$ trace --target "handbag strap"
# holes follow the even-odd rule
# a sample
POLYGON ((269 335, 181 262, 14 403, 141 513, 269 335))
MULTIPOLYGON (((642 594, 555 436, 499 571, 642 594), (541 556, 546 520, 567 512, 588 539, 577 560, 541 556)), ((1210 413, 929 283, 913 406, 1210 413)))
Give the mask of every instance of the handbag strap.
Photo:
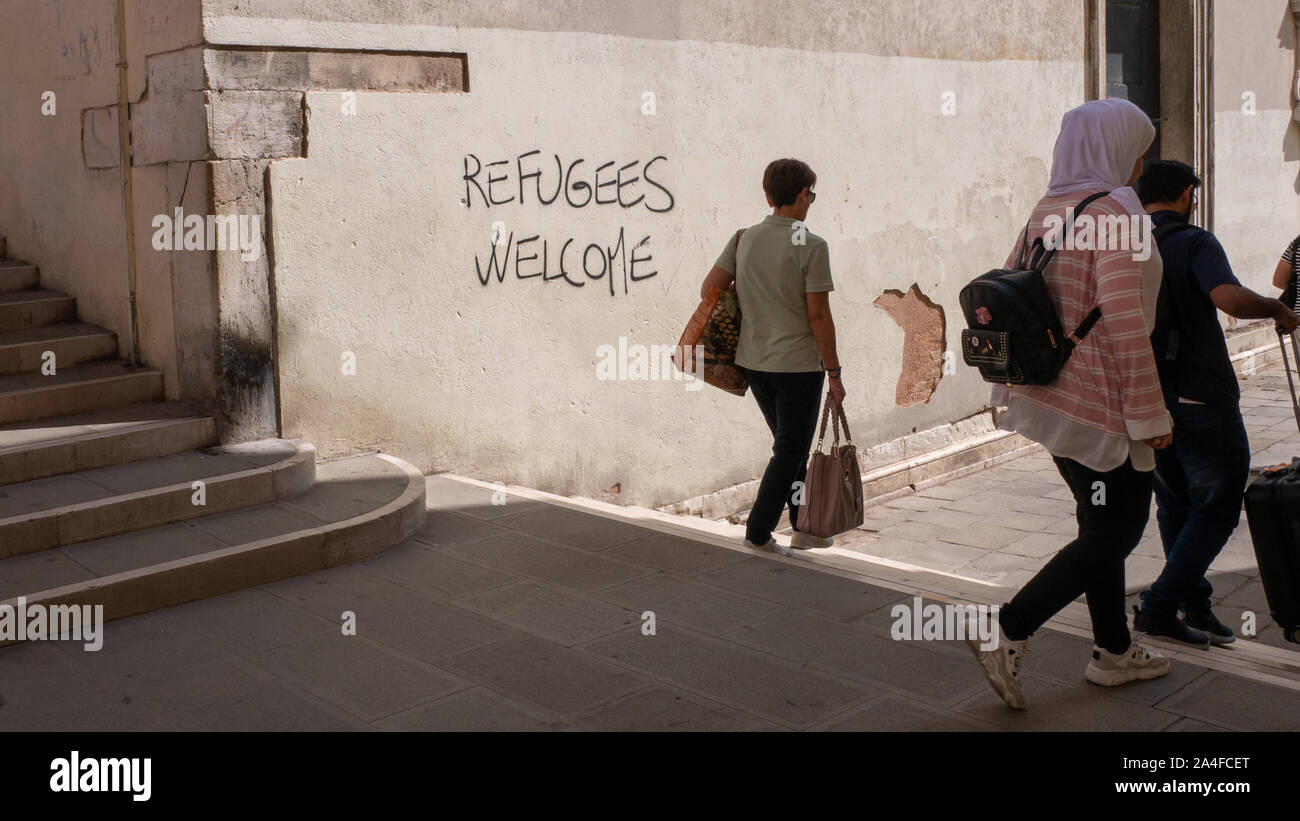
POLYGON ((852 437, 844 410, 841 403, 835 403, 835 412, 843 426, 845 435, 846 445, 853 445, 852 437))
POLYGON ((823 407, 817 444, 815 450, 820 452, 824 438, 828 421, 832 422, 833 438, 832 448, 838 448, 840 441, 840 425, 843 424, 845 440, 847 445, 852 445, 852 439, 847 420, 841 405, 834 400, 833 394, 828 392, 823 407))
MULTIPOLYGON (((831 408, 834 403, 832 395, 828 392, 822 411, 820 425, 820 429, 816 446, 814 450, 820 453, 828 421, 830 416, 831 408)), ((838 426, 836 426, 835 435, 835 442, 838 443, 838 426)))
POLYGON ((738 251, 741 238, 746 229, 742 227, 737 233, 733 252, 736 259, 735 269, 737 270, 732 274, 733 278, 729 290, 737 292, 739 269, 740 269, 738 251))

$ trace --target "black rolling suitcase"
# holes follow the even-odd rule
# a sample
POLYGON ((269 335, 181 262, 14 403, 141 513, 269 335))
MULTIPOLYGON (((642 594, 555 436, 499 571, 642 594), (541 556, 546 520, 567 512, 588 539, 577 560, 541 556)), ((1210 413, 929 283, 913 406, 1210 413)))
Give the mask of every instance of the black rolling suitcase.
MULTIPOLYGON (((1300 642, 1300 457, 1289 464, 1267 469, 1248 486, 1245 496, 1245 508, 1262 583, 1273 620, 1278 624, 1288 642, 1300 642)), ((1300 344, 1294 334, 1284 334, 1279 328, 1278 335, 1298 426, 1300 426, 1300 401, 1296 393, 1296 378, 1292 371, 1292 359, 1288 354, 1288 340, 1300 375, 1300 344)), ((1297 288, 1297 276, 1282 298, 1300 313, 1300 295, 1297 288)))

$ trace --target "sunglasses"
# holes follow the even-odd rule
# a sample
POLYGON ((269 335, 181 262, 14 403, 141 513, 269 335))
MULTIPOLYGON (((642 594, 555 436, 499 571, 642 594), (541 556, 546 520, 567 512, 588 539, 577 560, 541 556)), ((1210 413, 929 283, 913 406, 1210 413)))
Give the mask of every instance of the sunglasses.
POLYGON ((811 204, 815 202, 816 196, 816 192, 811 190, 808 191, 809 197, 809 203, 811 204))

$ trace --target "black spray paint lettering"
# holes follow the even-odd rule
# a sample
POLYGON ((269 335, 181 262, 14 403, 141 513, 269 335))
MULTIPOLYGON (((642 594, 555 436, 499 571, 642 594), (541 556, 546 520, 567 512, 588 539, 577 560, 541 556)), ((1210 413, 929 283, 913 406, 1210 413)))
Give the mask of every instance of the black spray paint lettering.
POLYGON ((527 204, 526 182, 532 180, 534 199, 543 205, 552 205, 564 193, 566 202, 573 208, 583 208, 589 205, 618 205, 624 208, 631 208, 643 203, 646 210, 655 213, 667 213, 675 208, 675 199, 670 190, 651 174, 652 167, 667 160, 667 156, 657 155, 644 163, 637 159, 619 166, 616 161, 607 161, 595 167, 589 179, 583 165, 591 166, 585 158, 574 159, 566 166, 558 154, 552 156, 555 162, 555 186, 549 199, 544 194, 543 178, 548 174, 541 169, 541 162, 530 159, 542 155, 539 148, 517 156, 514 160, 500 160, 484 164, 475 154, 467 153, 464 158, 465 207, 473 209, 476 191, 482 205, 489 208, 517 202, 522 205, 527 204), (513 162, 519 197, 511 193, 507 197, 502 190, 510 180, 510 171, 500 172, 493 169, 510 166, 513 162), (650 192, 654 199, 647 198, 647 192, 637 183, 644 183, 658 192, 650 192), (525 160, 529 160, 529 169, 525 171, 525 160), (639 177, 634 173, 641 166, 639 177))
POLYGON ((646 236, 628 251, 624 229, 620 228, 617 239, 611 247, 592 242, 583 247, 572 237, 565 239, 555 260, 555 267, 551 268, 550 242, 538 235, 516 240, 513 233, 507 235, 504 244, 492 246, 485 264, 476 254, 475 260, 476 272, 480 284, 486 287, 494 277, 499 284, 504 282, 511 268, 512 253, 515 278, 521 280, 541 277, 543 281, 561 280, 574 287, 583 288, 588 282, 606 279, 610 295, 616 296, 616 272, 621 272, 623 291, 625 295, 629 292, 629 283, 656 277, 658 270, 645 271, 653 257, 646 248, 651 237, 646 236), (525 254, 525 246, 540 241, 540 252, 533 246, 525 254))
MULTIPOLYGON (((476 155, 467 153, 464 158, 465 207, 473 208, 476 191, 481 204, 489 209, 513 203, 551 205, 564 196, 564 202, 577 210, 593 205, 617 205, 626 210, 640 205, 652 213, 665 213, 675 208, 675 197, 651 170, 657 164, 668 160, 659 154, 644 163, 637 159, 620 165, 612 160, 593 167, 582 157, 566 164, 558 154, 554 154, 554 186, 545 181, 550 175, 539 148, 513 158, 485 163, 476 155), (518 196, 511 182, 512 165, 518 196)), ((611 297, 617 293, 616 278, 621 272, 624 294, 628 294, 629 284, 656 276, 658 269, 648 270, 653 259, 647 247, 651 238, 647 235, 629 249, 626 238, 627 227, 620 227, 616 241, 608 246, 593 241, 583 246, 572 236, 561 244, 558 255, 551 256, 552 242, 539 234, 517 239, 512 231, 502 244, 496 236, 485 260, 475 255, 476 276, 484 288, 494 279, 503 284, 511 268, 512 254, 515 279, 561 280, 578 289, 593 281, 606 280, 611 297)))

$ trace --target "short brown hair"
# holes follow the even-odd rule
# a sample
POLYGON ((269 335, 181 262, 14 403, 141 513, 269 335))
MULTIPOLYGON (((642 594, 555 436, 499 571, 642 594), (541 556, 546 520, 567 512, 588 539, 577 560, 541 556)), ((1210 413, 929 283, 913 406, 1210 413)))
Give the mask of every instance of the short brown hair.
POLYGON ((807 164, 797 159, 788 158, 775 160, 768 165, 763 175, 763 187, 775 207, 780 207, 794 204, 800 192, 816 184, 816 175, 807 164))

